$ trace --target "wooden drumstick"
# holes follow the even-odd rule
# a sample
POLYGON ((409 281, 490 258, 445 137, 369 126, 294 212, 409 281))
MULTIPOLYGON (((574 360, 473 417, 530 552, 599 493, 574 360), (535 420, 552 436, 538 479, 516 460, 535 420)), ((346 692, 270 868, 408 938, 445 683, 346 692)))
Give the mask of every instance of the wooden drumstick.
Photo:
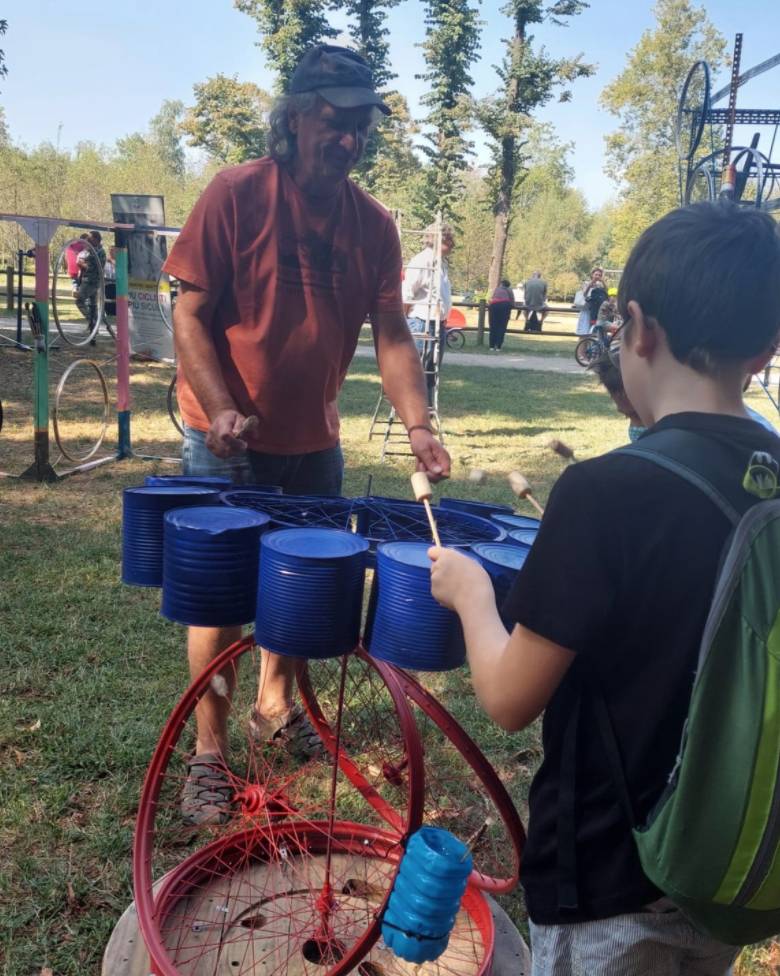
POLYGON ((548 444, 549 448, 567 462, 573 464, 576 460, 573 449, 564 442, 558 439, 551 439, 548 444))
POLYGON ((235 435, 239 439, 243 437, 244 435, 254 433, 259 427, 259 418, 252 414, 244 419, 235 435))
POLYGON ((428 477, 424 472, 415 472, 411 477, 411 481, 416 500, 423 503, 430 526, 433 539, 437 547, 441 547, 441 542, 432 510, 430 504, 430 499, 432 496, 432 491, 428 477))
POLYGON ((519 498, 528 500, 542 517, 544 513, 544 510, 531 493, 529 483, 519 471, 514 471, 509 474, 508 479, 511 489, 519 498))

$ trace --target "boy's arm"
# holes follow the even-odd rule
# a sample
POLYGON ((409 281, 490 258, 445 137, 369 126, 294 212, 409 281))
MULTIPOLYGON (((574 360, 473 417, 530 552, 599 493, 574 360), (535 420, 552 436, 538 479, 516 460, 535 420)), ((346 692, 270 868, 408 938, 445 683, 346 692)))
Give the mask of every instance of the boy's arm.
POLYGON ((517 624, 510 635, 503 626, 497 611, 491 582, 486 572, 472 559, 451 549, 432 548, 429 552, 432 561, 432 591, 435 598, 458 613, 461 619, 474 688, 482 707, 497 724, 510 731, 517 731, 531 724, 543 711, 576 656, 573 652, 517 624))

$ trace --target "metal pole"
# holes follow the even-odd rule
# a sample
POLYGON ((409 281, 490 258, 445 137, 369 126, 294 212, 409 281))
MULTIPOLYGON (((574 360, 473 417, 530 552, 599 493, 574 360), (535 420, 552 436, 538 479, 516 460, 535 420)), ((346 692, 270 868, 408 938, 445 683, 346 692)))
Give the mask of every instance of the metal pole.
POLYGON ((34 464, 24 472, 21 477, 42 482, 55 482, 58 478, 49 460, 49 404, 48 387, 49 279, 49 245, 38 243, 35 248, 35 305, 40 331, 36 338, 34 369, 34 464))
POLYGON ((116 231, 115 261, 116 275, 116 296, 117 400, 118 440, 117 457, 121 459, 132 456, 130 416, 131 418, 131 402, 129 368, 129 346, 128 269, 127 236, 126 231, 116 231))
POLYGON ((17 253, 18 265, 17 302, 17 313, 16 342, 21 345, 22 323, 23 295, 23 285, 24 263, 25 252, 20 249, 17 253))
POLYGON ((12 265, 7 265, 5 270, 6 272, 6 307, 7 311, 13 311, 15 299, 14 290, 14 269, 12 265))

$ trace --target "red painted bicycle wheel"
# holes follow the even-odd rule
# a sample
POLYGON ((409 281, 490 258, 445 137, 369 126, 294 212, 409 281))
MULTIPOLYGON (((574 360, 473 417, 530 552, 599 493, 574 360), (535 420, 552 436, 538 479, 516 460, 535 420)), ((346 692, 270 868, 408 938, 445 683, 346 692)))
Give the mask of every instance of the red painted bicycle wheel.
MULTIPOLYGON (((290 823, 305 825, 307 842, 295 855, 304 862, 315 848, 318 858, 333 840, 327 824, 332 820, 353 823, 351 839, 341 832, 339 844, 363 843, 367 825, 385 823, 380 811, 394 811, 394 844, 420 824, 422 805, 422 757, 410 708, 392 675, 386 685, 374 665, 353 654, 345 658, 339 749, 335 745, 335 729, 322 720, 318 723, 326 747, 320 756, 303 761, 276 744, 255 743, 248 731, 248 715, 257 695, 260 653, 249 636, 226 649, 187 690, 166 723, 147 772, 140 803, 133 858, 135 895, 142 935, 160 974, 210 974, 209 963, 188 955, 183 962, 171 956, 171 945, 189 944, 193 920, 161 894, 153 897, 152 882, 166 874, 187 876, 187 899, 206 897, 205 891, 245 876, 261 846, 274 878, 284 874, 293 847, 273 841, 290 823), (189 758, 195 747, 195 709, 205 696, 222 705, 226 718, 228 750, 220 757, 228 769, 232 806, 227 822, 197 827, 185 825, 179 806, 189 758), (369 683, 374 703, 372 719, 364 715, 357 726, 351 719, 365 701, 369 683), (405 761, 405 776, 387 778, 381 770, 405 761), (334 763, 339 765, 334 787, 334 763)), ((321 976, 337 976, 355 963, 375 936, 373 915, 362 933, 351 927, 350 941, 326 946, 327 939, 315 931, 309 935, 324 953, 316 971, 321 976)), ((343 659, 299 663, 300 682, 310 698, 330 703, 336 695, 333 715, 338 715, 343 659)), ((335 876, 328 892, 308 892, 314 902, 324 897, 335 915, 350 891, 335 876)), ((202 945, 202 960, 212 959, 215 932, 202 945)), ((231 968, 231 974, 255 970, 231 968)))
MULTIPOLYGON (((157 907, 165 921, 161 926, 156 968, 157 976, 228 976, 314 976, 327 971, 337 976, 356 968, 360 976, 408 976, 410 966, 397 958, 378 940, 383 908, 395 877, 402 852, 398 837, 380 830, 349 823, 305 823, 285 820, 262 830, 247 830, 212 842, 166 876, 157 897, 157 907), (315 894, 322 887, 327 835, 331 838, 331 878, 340 898, 338 908, 323 921, 323 906, 315 894)), ((482 894, 470 886, 466 893, 444 955, 435 963, 439 976, 484 976, 490 969, 494 939, 492 916, 482 894)))
POLYGON ((426 824, 448 829, 471 847, 474 867, 470 881, 478 888, 496 894, 510 892, 518 883, 525 832, 515 805, 494 769, 470 736, 440 702, 408 672, 392 667, 394 675, 413 707, 413 713, 423 747, 425 772, 425 799, 423 819, 426 824))

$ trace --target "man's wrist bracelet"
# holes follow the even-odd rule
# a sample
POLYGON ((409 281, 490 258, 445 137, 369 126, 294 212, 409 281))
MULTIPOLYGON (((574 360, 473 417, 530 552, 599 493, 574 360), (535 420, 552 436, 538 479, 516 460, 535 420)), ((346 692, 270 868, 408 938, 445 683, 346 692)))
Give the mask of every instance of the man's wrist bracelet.
POLYGON ((420 424, 416 425, 413 425, 406 429, 409 436, 413 431, 418 430, 425 430, 432 434, 433 430, 431 426, 424 424, 420 424))

